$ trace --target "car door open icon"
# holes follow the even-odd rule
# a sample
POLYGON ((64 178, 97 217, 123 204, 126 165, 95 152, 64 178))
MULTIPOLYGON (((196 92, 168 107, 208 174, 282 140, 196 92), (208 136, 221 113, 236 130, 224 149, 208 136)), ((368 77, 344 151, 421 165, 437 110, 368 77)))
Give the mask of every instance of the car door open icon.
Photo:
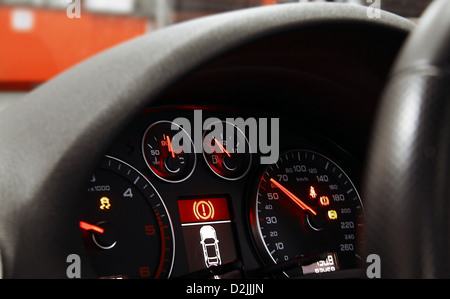
POLYGON ((217 235, 215 230, 211 225, 206 225, 201 227, 200 232, 201 241, 200 242, 202 246, 203 250, 204 258, 207 269, 212 266, 217 266, 221 264, 220 252, 219 249, 217 235))

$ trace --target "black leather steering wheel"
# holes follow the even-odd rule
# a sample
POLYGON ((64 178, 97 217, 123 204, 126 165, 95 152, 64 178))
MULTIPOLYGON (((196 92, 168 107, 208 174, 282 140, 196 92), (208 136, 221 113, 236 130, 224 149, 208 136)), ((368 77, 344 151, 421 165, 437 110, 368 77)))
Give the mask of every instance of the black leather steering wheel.
POLYGON ((390 76, 390 82, 385 92, 375 129, 365 185, 365 206, 367 214, 367 254, 378 254, 381 262, 381 278, 450 278, 450 272, 450 84, 450 6, 448 0, 435 1, 420 20, 420 25, 406 43, 390 76))
MULTIPOLYGON (((327 3, 291 4, 247 10, 205 18, 160 30, 114 48, 84 62, 39 87, 0 113, 0 276, 7 278, 67 278, 67 257, 74 253, 81 257, 82 278, 94 277, 84 251, 78 225, 79 203, 83 195, 87 180, 109 145, 123 128, 145 107, 152 103, 160 93, 180 78, 204 63, 248 42, 274 34, 313 25, 337 22, 352 24, 364 23, 408 32, 412 27, 409 22, 397 16, 382 11, 380 18, 368 19, 365 7, 327 3)), ((449 153, 445 147, 427 151, 437 157, 449 153)), ((369 206, 367 210, 377 207, 377 203, 369 206)), ((439 110, 441 116, 445 118, 444 110, 439 110)), ((382 259, 388 261, 383 254, 382 259)))

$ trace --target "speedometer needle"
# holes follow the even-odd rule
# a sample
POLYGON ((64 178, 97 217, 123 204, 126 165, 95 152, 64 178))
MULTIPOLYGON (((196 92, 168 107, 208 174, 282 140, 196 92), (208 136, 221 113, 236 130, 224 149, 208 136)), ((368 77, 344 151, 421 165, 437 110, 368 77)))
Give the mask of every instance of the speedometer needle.
POLYGON ((314 215, 315 217, 317 214, 317 212, 315 211, 301 200, 291 192, 283 186, 278 182, 272 178, 270 180, 271 184, 272 183, 281 190, 291 199, 299 206, 303 209, 303 210, 308 211, 314 215))

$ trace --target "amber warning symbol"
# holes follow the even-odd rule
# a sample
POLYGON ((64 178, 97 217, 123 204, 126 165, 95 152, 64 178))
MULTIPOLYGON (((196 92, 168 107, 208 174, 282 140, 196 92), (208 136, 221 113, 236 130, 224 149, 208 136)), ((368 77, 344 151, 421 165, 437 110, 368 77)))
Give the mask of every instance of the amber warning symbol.
POLYGON ((182 223, 194 223, 199 222, 212 221, 229 220, 230 218, 229 210, 226 197, 211 197, 213 198, 191 199, 183 199, 178 201, 178 205, 180 214, 180 219, 182 223))
POLYGON ((199 202, 195 201, 193 205, 193 210, 195 217, 199 220, 203 220, 214 219, 214 207, 212 203, 210 201, 200 200, 199 202))

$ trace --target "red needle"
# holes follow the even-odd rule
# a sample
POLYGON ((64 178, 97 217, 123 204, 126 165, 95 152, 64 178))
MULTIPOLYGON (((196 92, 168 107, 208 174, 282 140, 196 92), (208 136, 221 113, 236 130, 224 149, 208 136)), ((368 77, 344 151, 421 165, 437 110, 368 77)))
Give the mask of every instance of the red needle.
POLYGON ((175 154, 173 150, 171 142, 169 136, 166 135, 167 144, 168 146, 169 152, 171 152, 172 156, 172 158, 175 158, 175 154))
POLYGON ((314 216, 317 215, 317 212, 307 205, 291 192, 275 180, 272 178, 271 177, 270 182, 271 182, 280 189, 287 195, 298 205, 304 210, 306 210, 312 213, 314 216))
POLYGON ((223 146, 215 137, 214 139, 215 143, 217 144, 222 152, 227 154, 228 157, 231 157, 231 155, 223 146))
POLYGON ((79 224, 80 228, 86 230, 91 230, 101 234, 104 233, 104 229, 98 226, 90 224, 86 222, 80 221, 79 224))

